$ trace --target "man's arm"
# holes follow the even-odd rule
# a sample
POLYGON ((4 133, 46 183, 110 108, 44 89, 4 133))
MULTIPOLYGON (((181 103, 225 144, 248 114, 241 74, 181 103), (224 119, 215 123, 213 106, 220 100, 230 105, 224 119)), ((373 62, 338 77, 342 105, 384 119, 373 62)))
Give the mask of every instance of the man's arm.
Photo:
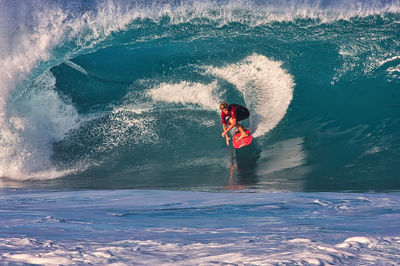
MULTIPOLYGON (((229 141, 230 139, 227 134, 223 134, 222 136, 226 135, 225 136, 227 146, 229 146, 229 141)), ((223 129, 225 133, 227 129, 226 124, 223 124, 223 129)))
POLYGON ((226 126, 224 123, 223 127, 224 125, 224 133, 226 136, 227 132, 228 132, 234 127, 236 126, 236 120, 237 122, 236 118, 231 118, 231 121, 230 125, 226 130, 226 126))

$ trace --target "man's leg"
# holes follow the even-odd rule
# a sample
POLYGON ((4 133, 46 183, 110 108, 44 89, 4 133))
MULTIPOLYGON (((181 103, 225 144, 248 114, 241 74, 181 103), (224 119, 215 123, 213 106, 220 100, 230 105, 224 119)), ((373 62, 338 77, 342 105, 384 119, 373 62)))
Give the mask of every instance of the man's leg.
POLYGON ((241 134, 241 135, 238 139, 238 140, 243 138, 249 135, 245 132, 245 131, 244 127, 238 123, 237 122, 237 126, 236 126, 239 130, 241 134))
MULTIPOLYGON (((243 138, 249 135, 246 133, 245 132, 246 129, 241 125, 238 123, 236 123, 235 127, 238 129, 241 134, 241 135, 238 139, 238 140, 243 138)), ((229 123, 232 123, 232 117, 229 121, 229 123)), ((234 135, 237 133, 236 131, 234 135)))

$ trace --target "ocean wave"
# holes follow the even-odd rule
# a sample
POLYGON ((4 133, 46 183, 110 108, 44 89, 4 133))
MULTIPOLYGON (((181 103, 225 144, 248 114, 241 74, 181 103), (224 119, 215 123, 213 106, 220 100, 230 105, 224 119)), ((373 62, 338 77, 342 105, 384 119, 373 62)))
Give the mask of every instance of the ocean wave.
POLYGON ((254 137, 262 136, 276 126, 286 113, 293 96, 293 89, 295 85, 292 76, 282 69, 282 63, 273 61, 261 55, 254 54, 246 58, 239 63, 220 68, 208 68, 209 72, 225 79, 235 85, 238 90, 242 93, 246 106, 252 111, 251 120, 252 123, 251 128, 254 137))
MULTIPOLYGON (((326 139, 334 135, 314 133, 304 125, 317 128, 332 120, 332 113, 341 117, 343 121, 340 137, 358 133, 362 136, 348 136, 349 144, 364 143, 357 156, 358 161, 370 156, 382 156, 386 149, 371 149, 385 143, 385 136, 380 135, 370 140, 376 119, 374 115, 360 114, 361 102, 351 95, 352 87, 364 78, 392 92, 399 79, 397 27, 399 8, 398 1, 367 2, 363 1, 286 1, 261 3, 256 1, 201 1, 145 2, 115 1, 56 3, 45 5, 47 0, 21 4, 21 8, 12 2, 1 3, 0 36, 5 43, 0 44, 1 71, 0 76, 0 176, 19 180, 55 178, 96 166, 101 168, 105 159, 127 161, 144 148, 149 158, 158 157, 172 147, 180 147, 176 157, 195 153, 172 138, 186 140, 201 139, 201 132, 218 135, 218 103, 223 100, 244 104, 251 110, 251 128, 257 144, 266 145, 267 137, 278 131, 286 139, 309 139, 316 135, 326 139), (352 104, 346 112, 337 104, 344 100, 352 104), (350 122, 346 121, 350 114, 357 114, 350 122), (297 135, 292 135, 285 126, 292 128, 297 135), (356 133, 352 128, 366 129, 356 133), (114 157, 105 153, 119 154, 114 157), (294 128, 306 133, 300 134, 294 128)), ((397 113, 385 104, 383 115, 385 119, 397 113)), ((218 153, 214 140, 206 147, 210 153, 218 153)), ((385 103, 387 94, 383 93, 373 99, 385 103)), ((306 164, 306 158, 302 158, 293 168, 306 164)), ((392 146, 397 138, 392 135, 388 137, 392 146)), ((372 105, 372 100, 364 98, 364 103, 372 105)), ((193 158, 193 161, 204 162, 203 158, 193 158)), ((207 154, 204 147, 198 154, 207 154)), ((275 139, 273 144, 286 140, 275 139)))

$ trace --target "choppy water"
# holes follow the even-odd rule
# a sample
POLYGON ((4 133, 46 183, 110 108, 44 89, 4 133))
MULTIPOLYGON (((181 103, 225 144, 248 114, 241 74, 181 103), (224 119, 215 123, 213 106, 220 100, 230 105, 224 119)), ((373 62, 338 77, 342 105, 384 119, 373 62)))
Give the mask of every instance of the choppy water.
MULTIPOLYGON (((3 208, 9 210, 13 204, 26 204, 20 193, 32 193, 40 198, 62 196, 61 192, 46 194, 46 190, 67 191, 67 204, 50 208, 61 218, 71 210, 65 207, 84 189, 98 197, 122 197, 125 189, 151 189, 137 194, 129 202, 136 201, 145 192, 160 197, 159 189, 182 190, 171 194, 189 198, 206 197, 227 197, 244 199, 243 207, 224 213, 218 207, 216 211, 225 218, 246 213, 247 205, 258 197, 272 197, 266 204, 277 204, 282 199, 320 198, 319 192, 337 192, 326 195, 327 201, 358 197, 343 191, 361 193, 372 191, 390 194, 365 194, 374 198, 387 197, 397 202, 399 188, 400 104, 400 1, 394 1, 131 1, 56 1, 36 0, 27 2, 0 1, 0 185, 5 189, 2 193, 3 208), (224 100, 246 105, 252 114, 246 125, 253 131, 254 141, 252 145, 237 151, 227 146, 221 136, 218 103, 224 100), (238 190, 252 193, 246 195, 221 191, 238 190), (14 198, 17 202, 7 203, 7 198, 14 198), (207 191, 211 194, 200 194, 194 191, 207 191)), ((356 227, 361 225, 362 245, 389 243, 398 246, 398 229, 377 232, 369 238, 370 225, 364 227, 356 214, 343 222, 349 225, 354 217, 356 226, 335 233, 309 237, 296 235, 297 213, 308 212, 307 203, 297 205, 287 214, 296 226, 288 227, 285 240, 307 238, 311 242, 299 242, 313 250, 319 245, 336 245, 356 235, 356 227), (333 234, 335 242, 327 241, 333 234)), ((17 234, 15 239, 36 247, 28 250, 30 254, 43 243, 47 243, 38 231, 29 235, 17 234)), ((197 230, 195 219, 184 225, 179 222, 180 211, 167 214, 180 227, 197 230)), ((258 224, 253 235, 247 235, 246 241, 264 235, 258 224)), ((27 208, 17 214, 24 221, 32 221, 27 208)), ((10 239, 16 232, 14 228, 2 232, 3 239, 10 239)), ((329 212, 318 222, 334 225, 329 212)), ((66 252, 71 243, 54 236, 66 252)), ((373 203, 371 217, 382 209, 373 203)), ((363 209, 351 200, 347 208, 363 209)), ((261 214, 261 220, 276 216, 267 212, 261 214)), ((146 241, 160 241, 151 233, 146 241)), ((178 237, 173 242, 178 245, 187 245, 178 237)), ((392 219, 387 219, 383 225, 392 228, 392 219)), ((227 239, 238 237, 228 229, 227 239)), ((270 239, 266 242, 276 244, 284 240, 270 239)), ((325 261, 332 263, 348 263, 345 258, 338 261, 325 261)), ((200 214, 200 221, 207 221, 207 214, 200 214)), ((112 235, 123 225, 109 229, 112 235)), ((286 241, 281 250, 292 248, 286 241)), ((162 225, 157 212, 155 224, 162 225)), ((53 219, 51 214, 36 219, 53 219)), ((98 217, 103 223, 108 224, 108 218, 98 217)), ((83 215, 82 223, 91 217, 83 215)), ((3 248, 2 259, 13 257, 6 256, 3 248)), ((133 227, 136 233, 144 228, 133 227)), ((33 230, 28 225, 21 230, 33 230)), ((128 241, 116 237, 113 241, 128 241)), ((100 200, 101 209, 107 206, 100 200)), ((221 256, 216 262, 226 261, 221 256)), ((186 260, 189 264, 201 262, 186 260)), ((194 213, 203 212, 196 207, 194 213)))
POLYGON ((1 193, 2 207, 0 226, 0 259, 5 263, 78 264, 161 264, 196 265, 225 263, 259 265, 396 265, 400 259, 399 215, 400 201, 399 194, 289 193, 226 193, 126 190, 104 191, 90 191, 48 192, 40 191, 17 193, 1 193))

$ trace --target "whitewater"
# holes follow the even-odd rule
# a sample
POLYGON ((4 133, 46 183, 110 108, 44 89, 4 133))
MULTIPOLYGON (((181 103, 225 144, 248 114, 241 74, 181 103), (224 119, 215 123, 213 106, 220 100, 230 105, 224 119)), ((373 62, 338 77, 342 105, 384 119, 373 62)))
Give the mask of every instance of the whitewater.
POLYGON ((0 262, 7 265, 44 264, 48 265, 69 264, 262 264, 273 265, 376 264, 395 265, 399 263, 400 156, 400 2, 395 0, 367 1, 304 1, 298 0, 264 1, 147 1, 119 0, 95 1, 59 1, 39 0, 20 2, 0 0, 0 224, 0 262), (223 138, 218 106, 221 101, 242 104, 250 110, 251 117, 243 122, 253 133, 253 144, 239 150, 226 146, 223 138))

